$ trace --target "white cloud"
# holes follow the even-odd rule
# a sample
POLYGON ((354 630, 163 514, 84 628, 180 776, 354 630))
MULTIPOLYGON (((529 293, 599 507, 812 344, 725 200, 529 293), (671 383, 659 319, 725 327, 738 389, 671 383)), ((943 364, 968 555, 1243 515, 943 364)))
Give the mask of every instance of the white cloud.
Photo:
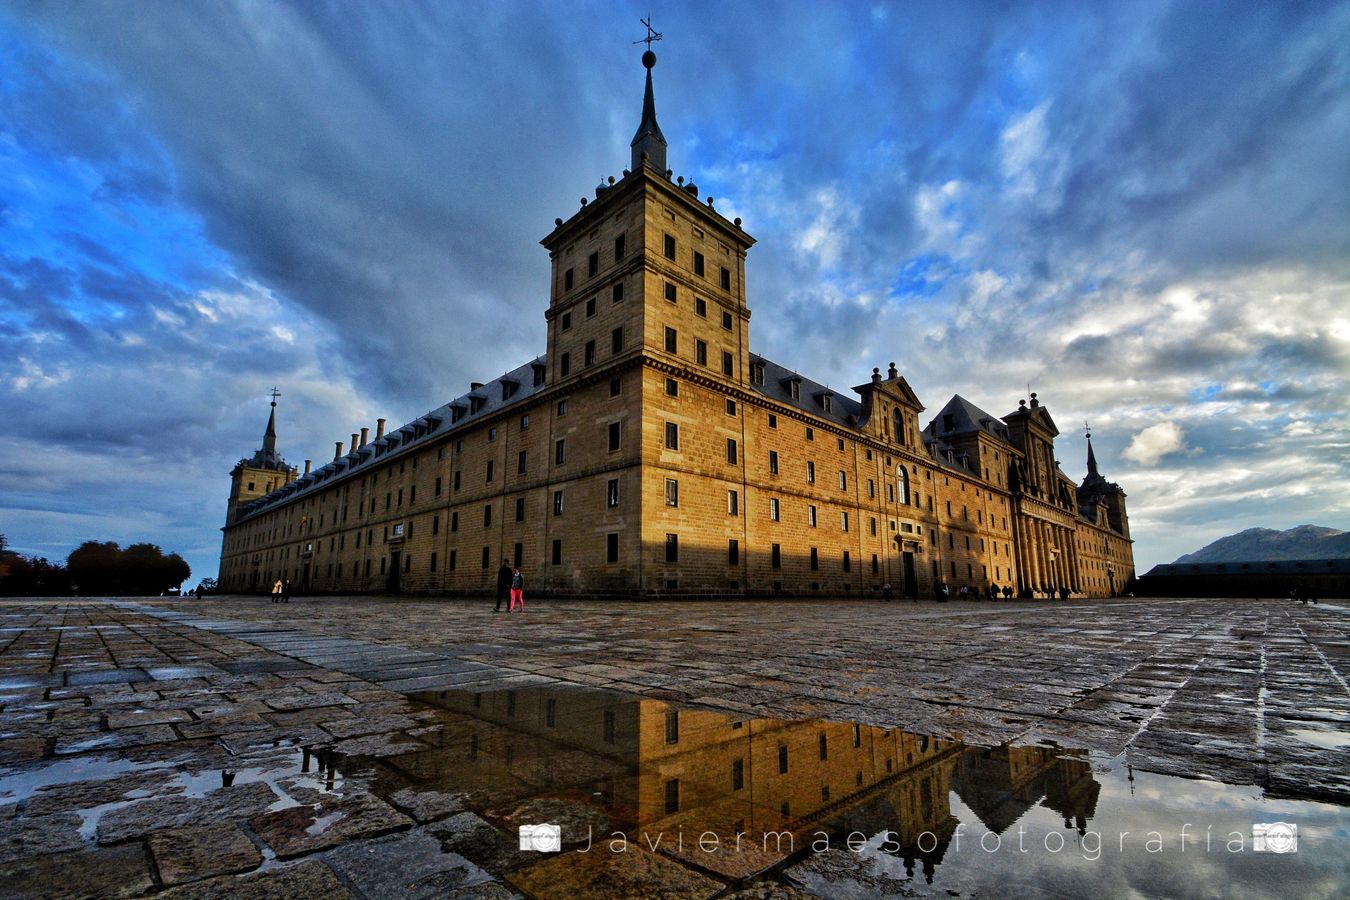
POLYGON ((1145 466, 1155 465, 1164 457, 1170 454, 1187 451, 1184 441, 1184 433, 1181 427, 1174 422, 1168 421, 1150 426, 1135 434, 1127 448, 1121 453, 1123 457, 1145 466))

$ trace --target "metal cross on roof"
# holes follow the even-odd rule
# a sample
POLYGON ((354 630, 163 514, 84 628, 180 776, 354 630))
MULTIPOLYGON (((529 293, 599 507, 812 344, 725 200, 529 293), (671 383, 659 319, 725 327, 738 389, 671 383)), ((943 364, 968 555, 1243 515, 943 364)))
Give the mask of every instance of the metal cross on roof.
POLYGON ((662 34, 654 30, 650 23, 650 15, 645 19, 640 19, 640 23, 646 27, 648 33, 646 37, 632 43, 646 43, 649 51, 651 43, 662 39, 662 34))
POLYGON ((281 393, 275 386, 271 389, 270 394, 272 401, 272 405, 275 406, 277 398, 281 396, 281 393))

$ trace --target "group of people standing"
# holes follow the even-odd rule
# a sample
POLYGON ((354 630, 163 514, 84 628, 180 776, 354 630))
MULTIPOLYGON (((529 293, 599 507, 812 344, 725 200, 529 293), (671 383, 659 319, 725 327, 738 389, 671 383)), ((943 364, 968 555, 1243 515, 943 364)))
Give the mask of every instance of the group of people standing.
POLYGON ((524 608, 524 601, 523 597, 524 583, 523 574, 518 566, 513 566, 504 561, 497 575, 496 604, 494 611, 500 613, 503 600, 509 600, 507 612, 514 611, 518 608, 523 614, 524 608))
POLYGON ((272 602, 277 603, 282 602, 289 603, 290 595, 290 580, 278 578, 274 584, 272 590, 272 602))

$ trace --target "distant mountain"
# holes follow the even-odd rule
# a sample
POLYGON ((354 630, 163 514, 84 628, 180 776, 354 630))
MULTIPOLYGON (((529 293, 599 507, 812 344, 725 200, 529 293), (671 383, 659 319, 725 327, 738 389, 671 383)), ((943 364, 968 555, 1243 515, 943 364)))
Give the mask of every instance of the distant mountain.
POLYGON ((1292 560, 1341 559, 1350 558, 1350 533, 1336 529, 1312 525, 1301 525, 1285 531, 1262 528, 1252 528, 1217 540, 1197 551, 1179 557, 1174 563, 1256 562, 1292 560))

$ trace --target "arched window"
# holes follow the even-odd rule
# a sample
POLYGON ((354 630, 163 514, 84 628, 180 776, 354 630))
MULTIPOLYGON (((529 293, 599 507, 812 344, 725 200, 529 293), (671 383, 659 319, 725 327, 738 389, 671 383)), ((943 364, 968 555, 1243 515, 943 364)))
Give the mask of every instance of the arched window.
POLYGON ((903 445, 906 444, 903 414, 901 410, 896 409, 892 411, 893 433, 895 442, 903 445))
POLYGON ((897 488, 900 505, 910 505, 910 495, 909 472, 902 464, 897 471, 897 488))

